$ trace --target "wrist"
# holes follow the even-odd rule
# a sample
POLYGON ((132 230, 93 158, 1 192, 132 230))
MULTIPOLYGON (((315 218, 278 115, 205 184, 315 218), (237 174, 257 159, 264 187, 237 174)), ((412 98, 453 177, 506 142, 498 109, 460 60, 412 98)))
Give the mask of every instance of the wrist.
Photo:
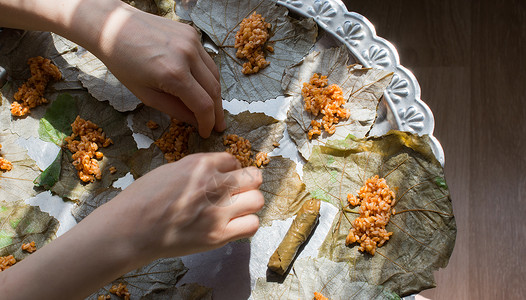
POLYGON ((106 54, 111 50, 113 39, 117 32, 122 29, 125 20, 137 10, 119 0, 50 0, 46 1, 38 0, 0 0, 0 27, 4 27, 27 30, 48 31, 56 33, 69 39, 81 45, 97 56, 106 54))

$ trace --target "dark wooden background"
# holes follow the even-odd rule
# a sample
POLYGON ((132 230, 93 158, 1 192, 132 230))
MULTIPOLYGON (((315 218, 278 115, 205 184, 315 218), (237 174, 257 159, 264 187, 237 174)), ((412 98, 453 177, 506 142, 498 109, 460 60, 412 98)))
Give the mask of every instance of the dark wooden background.
POLYGON ((446 178, 451 192, 458 230, 456 245, 448 267, 435 273, 438 287, 420 293, 425 297, 435 299, 526 299, 526 196, 526 1, 516 0, 497 1, 421 0, 380 1, 376 0, 344 0, 349 10, 362 14, 374 24, 378 35, 390 41, 399 51, 401 63, 415 74, 421 86, 422 98, 432 109, 436 121, 435 134, 445 150, 446 164, 446 178))

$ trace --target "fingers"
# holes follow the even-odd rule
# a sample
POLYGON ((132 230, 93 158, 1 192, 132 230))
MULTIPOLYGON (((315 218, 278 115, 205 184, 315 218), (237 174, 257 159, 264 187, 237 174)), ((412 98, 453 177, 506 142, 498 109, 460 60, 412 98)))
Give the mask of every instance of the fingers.
POLYGON ((224 238, 228 241, 232 241, 253 236, 257 231, 259 227, 259 218, 255 215, 251 214, 247 215, 233 219, 228 223, 224 231, 224 238))
POLYGON ((167 114, 179 121, 185 122, 194 126, 197 127, 197 121, 192 111, 177 97, 163 92, 159 92, 152 90, 148 90, 148 93, 145 98, 148 105, 153 107, 158 110, 167 114), (155 102, 153 102, 149 99, 155 99, 155 102))
POLYGON ((212 130, 215 124, 215 105, 213 100, 203 87, 198 83, 194 77, 190 74, 185 80, 186 84, 180 86, 173 94, 177 94, 182 101, 193 113, 198 125, 198 131, 201 137, 205 138, 209 137, 212 130))
MULTIPOLYGON (((204 55, 200 55, 198 58, 199 61, 195 63, 192 67, 192 74, 200 85, 202 86, 211 98, 213 102, 214 108, 214 129, 219 132, 223 131, 226 127, 224 119, 224 114, 222 105, 221 90, 219 80, 219 74, 215 65, 212 60, 210 67, 205 60, 202 60, 204 55)), ((211 59, 201 46, 199 49, 204 52, 205 52, 204 57, 211 61, 211 59)))
POLYGON ((255 167, 248 167, 229 172, 223 175, 222 183, 227 186, 230 192, 230 195, 233 195, 245 192, 251 190, 259 188, 262 182, 262 175, 260 171, 255 167))
POLYGON ((253 214, 259 211, 264 205, 265 201, 262 193, 259 190, 255 189, 231 196, 231 200, 232 204, 221 208, 221 209, 225 211, 224 214, 228 216, 232 219, 240 217, 246 215, 253 214))
POLYGON ((202 154, 209 156, 209 158, 213 166, 220 172, 225 173, 240 169, 241 169, 241 165, 239 161, 232 155, 226 152, 213 152, 215 153, 210 153, 202 154))
POLYGON ((214 75, 215 79, 219 82, 220 81, 220 77, 218 69, 214 61, 213 60, 203 47, 199 47, 199 54, 201 58, 204 62, 210 71, 214 75))

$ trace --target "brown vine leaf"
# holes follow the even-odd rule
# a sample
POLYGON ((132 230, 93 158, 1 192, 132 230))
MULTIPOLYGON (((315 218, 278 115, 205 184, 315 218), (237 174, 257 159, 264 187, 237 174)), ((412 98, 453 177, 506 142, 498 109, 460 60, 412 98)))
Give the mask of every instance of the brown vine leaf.
POLYGON ((300 258, 295 262, 292 270, 282 283, 267 281, 266 278, 259 278, 252 293, 253 300, 266 299, 313 299, 314 292, 318 292, 330 299, 373 299, 377 300, 384 299, 400 299, 400 297, 386 288, 381 286, 372 285, 365 282, 353 281, 353 272, 349 263, 338 262, 334 262, 324 258, 300 258))
POLYGON ((262 169, 263 182, 259 189, 264 194, 265 204, 263 208, 257 213, 260 218, 260 223, 265 226, 270 225, 273 220, 283 220, 295 216, 298 211, 301 207, 303 203, 311 198, 299 176, 296 172, 296 164, 289 159, 279 156, 270 157, 270 162, 266 167, 262 169))
POLYGON ((79 203, 79 204, 74 207, 71 212, 78 224, 81 221, 90 214, 96 209, 109 201, 118 195, 122 190, 118 188, 111 187, 109 188, 103 188, 85 196, 79 203))
POLYGON ((286 70, 283 77, 282 86, 285 94, 293 97, 286 121, 289 134, 298 147, 298 149, 304 158, 308 159, 314 145, 322 145, 331 140, 344 139, 350 134, 358 138, 363 138, 374 123, 377 105, 392 77, 392 73, 382 70, 363 67, 359 65, 348 65, 351 57, 346 47, 341 47, 312 52, 301 62, 286 70), (342 90, 344 98, 349 100, 343 107, 350 111, 350 117, 346 120, 342 120, 336 126, 336 132, 329 136, 324 130, 322 135, 309 140, 307 134, 311 126, 311 120, 321 120, 322 114, 316 117, 304 109, 304 102, 301 92, 304 83, 309 82, 314 72, 328 77, 328 84, 337 84, 342 90))
POLYGON ((133 111, 141 102, 131 91, 122 84, 104 64, 104 63, 91 53, 87 51, 79 55, 79 60, 76 66, 79 68, 80 72, 78 76, 83 85, 94 97, 100 101, 108 101, 113 108, 120 112, 133 111))
POLYGON ((147 294, 141 299, 146 300, 169 300, 174 299, 197 300, 212 300, 212 289, 195 283, 190 283, 179 286, 170 288, 165 290, 159 291, 153 291, 147 294))
MULTIPOLYGON (((308 196, 304 185, 296 172, 296 164, 289 159, 278 156, 270 157, 270 163, 262 169, 263 182, 260 188, 265 198, 265 205, 258 213, 262 225, 270 225, 271 221, 277 219, 285 219, 295 215, 308 196)), ((250 140, 254 154, 259 151, 270 153, 274 148, 273 144, 282 139, 284 128, 284 123, 262 113, 251 113, 246 111, 236 115, 225 112, 227 127, 223 133, 213 133, 208 139, 202 139, 194 132, 189 143, 191 153, 204 152, 223 152, 227 148, 223 143, 223 136, 230 134, 235 134, 250 140)))
POLYGON ((0 133, 0 143, 2 147, 0 151, 3 157, 12 163, 12 169, 7 172, 0 171, 0 201, 15 201, 27 199, 36 195, 34 188, 33 180, 40 174, 40 170, 34 161, 27 155, 27 151, 17 144, 18 135, 14 134, 7 130, 0 133))
POLYGON ((9 129, 23 138, 38 137, 38 124, 39 120, 44 114, 49 104, 40 106, 33 108, 28 116, 21 118, 11 116, 10 106, 14 99, 14 95, 22 84, 31 76, 27 60, 32 57, 41 56, 48 58, 58 67, 62 74, 62 80, 55 82, 50 82, 47 87, 44 97, 51 102, 54 101, 58 94, 65 90, 79 90, 83 88, 79 80, 77 79, 78 71, 71 63, 76 57, 77 46, 73 43, 55 34, 47 32, 35 32, 29 31, 24 34, 17 43, 7 40, 6 43, 15 43, 17 46, 11 51, 0 56, 0 65, 7 69, 9 76, 9 80, 1 90, 2 102, 0 109, 0 130, 9 129))
POLYGON ((24 204, 23 201, 16 201, 10 202, 0 201, 0 256, 13 255, 17 261, 21 260, 30 254, 21 249, 22 244, 34 241, 37 247, 37 251, 50 241, 55 238, 55 234, 59 226, 59 222, 47 213, 43 212, 37 207, 24 204))
POLYGON ((219 133, 214 131, 209 138, 205 139, 200 138, 197 133, 193 133, 189 142, 190 153, 207 152, 220 152, 225 151, 226 147, 223 143, 223 136, 230 134, 235 134, 249 140, 252 146, 253 152, 271 152, 274 148, 273 144, 282 138, 285 124, 263 113, 252 113, 245 111, 234 116, 225 110, 225 120, 227 127, 224 132, 219 133))
POLYGON ((144 296, 154 293, 162 293, 166 290, 174 288, 177 283, 188 270, 183 264, 181 259, 177 257, 173 258, 164 258, 156 260, 149 264, 138 269, 125 274, 113 282, 105 286, 98 291, 87 298, 87 300, 96 300, 99 295, 109 294, 109 291, 112 285, 118 285, 118 283, 125 283, 132 299, 143 299, 144 296))
POLYGON ((275 98, 281 94, 281 80, 284 70, 289 66, 299 61, 306 54, 313 45, 317 36, 317 24, 311 19, 296 20, 289 17, 287 9, 276 5, 275 1, 264 0, 229 1, 225 0, 199 0, 192 9, 191 17, 196 26, 205 32, 219 48, 219 53, 215 58, 216 63, 219 67, 222 91, 222 97, 228 101, 235 98, 249 102, 262 101, 275 98), (254 11, 263 16, 267 22, 272 25, 269 42, 274 48, 274 52, 268 53, 266 57, 271 64, 258 73, 247 76, 241 73, 244 61, 236 58, 235 37, 242 20, 250 15, 254 11))
POLYGON ((157 145, 151 144, 149 148, 144 149, 140 149, 134 153, 131 159, 130 164, 130 171, 134 178, 137 179, 142 176, 156 168, 168 163, 164 156, 164 154, 157 145))
POLYGON ((396 194, 395 213, 386 227, 387 231, 394 233, 382 247, 377 248, 374 256, 359 252, 357 245, 345 246, 345 239, 351 227, 351 222, 359 215, 357 207, 350 207, 351 213, 341 211, 334 220, 332 228, 320 249, 320 256, 339 262, 349 262, 353 269, 353 281, 366 282, 373 285, 382 285, 402 296, 408 295, 434 286, 433 272, 447 264, 455 243, 456 229, 449 192, 444 182, 443 169, 432 153, 427 136, 421 137, 408 133, 393 131, 384 136, 358 140, 350 138, 340 141, 331 141, 325 146, 315 146, 308 162, 304 167, 304 177, 305 183, 312 196, 333 204, 341 209, 347 206, 347 193, 356 194, 367 178, 377 175, 386 179, 388 185, 396 194))
POLYGON ((160 138, 165 131, 169 128, 171 124, 171 120, 170 116, 153 108, 146 106, 142 106, 137 112, 133 114, 133 123, 132 127, 134 132, 142 134, 148 137, 154 141, 160 138), (147 121, 153 121, 157 123, 159 127, 155 129, 151 129, 146 126, 147 121))

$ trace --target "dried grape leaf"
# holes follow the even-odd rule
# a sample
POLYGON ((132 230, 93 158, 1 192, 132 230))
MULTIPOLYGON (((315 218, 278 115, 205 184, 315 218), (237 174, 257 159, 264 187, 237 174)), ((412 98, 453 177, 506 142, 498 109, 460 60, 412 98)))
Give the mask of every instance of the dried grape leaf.
POLYGON ((272 220, 284 220, 295 215, 301 207, 305 201, 311 198, 299 176, 296 172, 296 164, 289 159, 279 156, 272 156, 270 160, 269 164, 262 169, 263 182, 259 189, 264 194, 265 204, 261 210, 257 214, 260 218, 260 223, 265 226, 271 225, 272 220))
POLYGON ((227 127, 223 133, 213 132, 208 139, 204 139, 200 138, 197 133, 192 134, 189 141, 189 145, 190 153, 205 152, 222 152, 227 148, 223 143, 223 136, 230 134, 235 134, 249 140, 252 146, 253 152, 270 152, 275 148, 273 144, 282 138, 285 124, 263 113, 252 113, 245 111, 234 116, 225 110, 225 120, 227 127))
POLYGON ((57 82, 53 82, 49 84, 47 90, 50 92, 67 89, 79 89, 81 86, 77 78, 78 70, 70 63, 70 59, 76 56, 74 53, 78 50, 78 46, 72 42, 56 34, 48 32, 32 31, 27 31, 20 37, 13 36, 13 40, 2 40, 6 44, 16 44, 17 46, 10 51, 4 53, 0 53, 0 66, 4 67, 8 72, 11 81, 14 82, 17 89, 25 81, 31 76, 27 62, 29 58, 39 56, 50 59, 60 70, 62 74, 62 80, 57 82))
POLYGON ((264 299, 312 299, 316 291, 331 299, 401 299, 398 295, 381 286, 372 285, 365 282, 361 282, 353 281, 353 272, 348 263, 338 262, 334 262, 324 258, 312 259, 314 258, 300 258, 295 262, 292 272, 285 279, 282 283, 268 281, 264 278, 259 278, 253 291, 252 296, 253 300, 264 299))
POLYGON ((191 13, 197 1, 198 0, 175 0, 175 13, 179 19, 186 21, 191 21, 191 13))
POLYGON ((296 20, 289 17, 287 9, 277 5, 274 1, 266 0, 229 1, 225 0, 218 1, 213 0, 199 0, 191 12, 191 17, 196 26, 205 32, 219 48, 219 54, 214 58, 220 69, 220 78, 223 98, 229 101, 235 98, 249 102, 269 100, 281 95, 281 80, 284 71, 288 66, 298 62, 306 54, 313 45, 317 36, 317 24, 311 19, 296 20), (267 22, 272 25, 268 44, 274 47, 274 52, 266 54, 267 60, 271 64, 256 74, 248 75, 242 74, 242 66, 245 61, 237 58, 234 46, 236 33, 242 20, 250 15, 254 11, 263 16, 267 22))
POLYGON ((77 66, 81 72, 78 77, 82 84, 94 97, 100 101, 108 101, 111 106, 118 111, 123 112, 134 110, 141 102, 135 95, 118 80, 104 64, 104 63, 91 53, 87 51, 79 55, 79 59, 77 66))
POLYGON ((10 76, 8 83, 1 89, 2 99, 2 106, 0 109, 0 126, 3 130, 8 128, 23 138, 38 137, 39 120, 44 114, 49 105, 43 105, 33 108, 28 116, 21 118, 11 116, 10 105, 14 100, 14 95, 18 89, 30 76, 30 72, 27 62, 28 59, 39 55, 51 59, 54 64, 60 69, 63 77, 61 81, 54 82, 50 82, 47 87, 44 97, 51 102, 55 99, 60 91, 67 90, 78 90, 83 89, 77 78, 78 70, 70 63, 76 56, 77 45, 55 34, 51 34, 47 32, 27 32, 14 50, 4 55, 0 55, 0 65, 6 68, 10 76))
POLYGON ((123 283, 126 284, 131 296, 131 299, 142 299, 143 296, 154 293, 161 293, 165 290, 173 288, 181 278, 188 270, 183 264, 181 259, 177 257, 175 258, 165 258, 156 260, 149 264, 138 269, 125 274, 118 279, 102 288, 97 292, 86 298, 89 300, 96 300, 98 295, 109 294, 109 291, 113 284, 123 283))
POLYGON ((77 223, 81 221, 96 209, 109 201, 118 195, 122 190, 118 188, 111 187, 98 190, 88 195, 84 198, 73 208, 71 212, 77 223))
POLYGON ((195 283, 189 283, 179 286, 170 288, 165 290, 159 291, 153 291, 147 294, 140 299, 145 300, 149 299, 154 300, 169 300, 174 299, 197 300, 212 300, 212 289, 195 283))
POLYGON ((377 105, 392 77, 392 73, 383 70, 364 68, 358 65, 348 66, 350 55, 348 49, 341 47, 312 52, 301 62, 285 71, 283 78, 282 85, 285 94, 293 97, 286 121, 289 134, 298 147, 298 149, 304 158, 308 159, 314 145, 322 145, 331 140, 344 139, 350 134, 358 138, 363 138, 374 123, 377 105), (307 134, 311 126, 311 120, 321 120, 322 114, 316 117, 305 110, 303 98, 301 92, 304 82, 309 82, 314 72, 328 77, 328 84, 337 84, 342 90, 344 98, 349 100, 343 107, 350 111, 350 117, 346 120, 342 120, 336 126, 336 132, 329 136, 324 130, 322 135, 309 140, 307 134))
POLYGON ((132 127, 134 132, 142 134, 150 138, 154 141, 161 137, 164 132, 169 128, 171 124, 171 120, 170 116, 153 108, 147 106, 143 106, 134 114, 132 119, 133 123, 132 127), (148 121, 153 121, 157 123, 159 127, 155 129, 151 129, 146 126, 148 121))
POLYGON ((121 0, 124 2, 138 9, 149 13, 168 18, 173 18, 175 13, 174 11, 175 1, 173 0, 121 0))
MULTIPOLYGON (((277 219, 285 219, 294 215, 308 198, 304 185, 296 172, 296 166, 294 162, 280 156, 272 156, 268 165, 261 169, 263 178, 263 182, 260 188, 265 198, 265 205, 258 213, 262 225, 270 225, 271 221, 277 219)), ((246 111, 237 115, 233 115, 225 111, 225 118, 227 127, 223 133, 213 132, 209 138, 205 139, 200 138, 196 133, 191 136, 189 146, 191 153, 204 152, 223 152, 227 148, 223 143, 223 136, 230 134, 235 134, 250 141, 254 153, 260 151, 270 153, 274 148, 273 144, 282 139, 284 128, 284 123, 262 113, 251 113, 246 111)))
POLYGON ((436 178, 444 178, 443 169, 432 153, 427 136, 421 137, 408 133, 392 131, 384 136, 358 140, 350 138, 339 141, 332 141, 323 146, 315 146, 308 162, 304 167, 304 181, 309 191, 340 209, 331 229, 320 249, 319 255, 338 262, 349 262, 352 266, 353 281, 367 282, 373 285, 382 285, 402 296, 408 295, 434 286, 433 271, 447 265, 455 243, 456 229, 449 192, 445 187, 435 183, 436 178), (372 256, 358 251, 356 244, 345 246, 345 240, 351 226, 351 222, 359 215, 358 211, 359 207, 350 207, 351 212, 343 212, 342 208, 347 206, 347 194, 352 192, 355 196, 367 178, 377 175, 386 179, 387 183, 396 195, 395 214, 391 218, 385 230, 394 233, 382 247, 376 249, 376 254, 372 256))
POLYGON ((29 253, 20 249, 23 243, 35 242, 37 249, 39 249, 56 237, 54 236, 59 226, 59 222, 47 213, 43 212, 37 207, 24 204, 23 201, 9 202, 0 201, 0 256, 13 255, 17 261, 21 260, 26 257, 29 253))
POLYGON ((33 180, 40 174, 40 170, 34 161, 27 155, 27 151, 17 143, 18 135, 14 134, 7 130, 0 133, 0 143, 2 146, 1 152, 3 157, 12 163, 12 169, 7 172, 0 171, 0 201, 14 201, 27 199, 36 195, 36 191, 34 189, 33 180))
MULTIPOLYGON (((80 200, 86 194, 97 190, 101 188, 107 188, 117 179, 125 175, 129 170, 129 160, 137 148, 130 129, 127 126, 126 116, 116 111, 106 103, 98 101, 85 92, 74 92, 73 97, 62 98, 67 100, 76 102, 76 106, 69 105, 63 107, 63 114, 71 115, 78 114, 82 118, 93 122, 99 126, 113 142, 113 145, 98 150, 104 154, 103 159, 99 161, 99 165, 102 171, 102 180, 96 180, 92 183, 84 183, 80 181, 76 170, 72 164, 71 152, 68 149, 62 152, 60 180, 52 187, 52 191, 62 197, 72 200, 80 200), (113 166, 118 170, 113 174, 109 173, 109 168, 113 166)), ((50 124, 59 124, 59 114, 49 114, 47 120, 50 124)), ((55 109, 54 105, 49 109, 55 109)))
POLYGON ((161 166, 167 163, 163 153, 157 145, 153 144, 148 148, 144 149, 140 149, 134 153, 131 159, 130 166, 130 171, 134 178, 136 179, 142 176, 156 168, 161 166))

